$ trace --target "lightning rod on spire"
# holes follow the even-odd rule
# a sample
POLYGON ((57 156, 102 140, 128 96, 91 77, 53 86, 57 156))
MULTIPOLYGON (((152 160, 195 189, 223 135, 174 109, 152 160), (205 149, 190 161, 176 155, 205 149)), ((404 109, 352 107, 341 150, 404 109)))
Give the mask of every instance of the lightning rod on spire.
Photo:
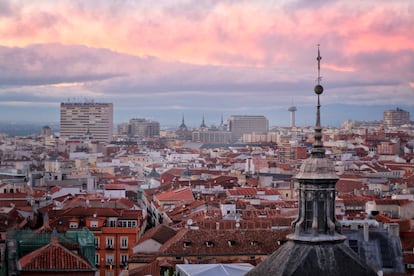
POLYGON ((317 44, 318 50, 318 54, 317 58, 318 64, 318 73, 317 82, 319 85, 322 78, 320 75, 320 62, 322 58, 320 55, 320 48, 319 50, 320 44, 317 44))

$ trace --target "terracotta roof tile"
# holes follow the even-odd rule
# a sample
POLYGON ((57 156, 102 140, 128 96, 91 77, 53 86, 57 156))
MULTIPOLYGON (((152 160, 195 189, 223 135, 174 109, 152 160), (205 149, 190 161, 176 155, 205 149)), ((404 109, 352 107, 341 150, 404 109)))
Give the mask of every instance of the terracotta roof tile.
POLYGON ((278 241, 285 240, 287 234, 291 233, 291 229, 272 230, 266 229, 244 230, 200 230, 196 230, 182 229, 171 239, 160 248, 160 255, 184 256, 187 255, 256 255, 260 254, 267 255, 275 251, 279 246, 278 241))
POLYGON ((227 190, 228 194, 235 196, 244 195, 242 196, 249 195, 280 195, 280 194, 277 189, 265 188, 255 188, 251 187, 247 188, 242 187, 244 188, 238 188, 227 190))
POLYGON ((105 184, 104 187, 105 190, 125 190, 125 185, 123 184, 105 184))
POLYGON ((57 271, 66 271, 70 270, 77 271, 93 271, 94 269, 89 262, 69 250, 55 241, 54 241, 34 251, 23 257, 19 261, 19 265, 22 271, 50 271, 48 272, 57 271))
POLYGON ((190 201, 194 200, 194 197, 192 192, 190 188, 186 187, 175 190, 164 192, 159 194, 155 196, 157 200, 162 201, 190 201))
POLYGON ((169 240, 171 238, 177 233, 177 231, 165 225, 161 224, 146 232, 143 236, 137 243, 138 244, 150 239, 152 239, 156 241, 161 244, 163 244, 169 240))

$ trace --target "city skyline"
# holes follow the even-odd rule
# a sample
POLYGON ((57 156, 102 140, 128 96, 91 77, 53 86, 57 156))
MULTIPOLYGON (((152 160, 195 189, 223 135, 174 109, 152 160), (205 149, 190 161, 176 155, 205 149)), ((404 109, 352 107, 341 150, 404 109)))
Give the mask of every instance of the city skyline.
POLYGON ((336 125, 347 119, 362 120, 382 120, 382 111, 399 107, 414 113, 414 80, 412 75, 414 60, 414 40, 409 36, 413 22, 414 3, 407 1, 375 1, 353 2, 340 0, 327 3, 320 1, 207 1, 156 1, 102 1, 95 3, 80 1, 3 1, 0 5, 0 65, 2 72, 0 79, 0 116, 2 121, 59 121, 59 104, 72 99, 114 103, 114 123, 126 122, 131 118, 146 118, 158 121, 163 125, 179 125, 183 115, 188 126, 198 126, 204 114, 208 125, 219 123, 222 115, 265 115, 271 125, 289 125, 289 106, 296 105, 296 125, 313 125, 314 109, 313 87, 317 76, 314 72, 316 43, 322 46, 322 81, 326 90, 322 98, 323 124, 336 125))

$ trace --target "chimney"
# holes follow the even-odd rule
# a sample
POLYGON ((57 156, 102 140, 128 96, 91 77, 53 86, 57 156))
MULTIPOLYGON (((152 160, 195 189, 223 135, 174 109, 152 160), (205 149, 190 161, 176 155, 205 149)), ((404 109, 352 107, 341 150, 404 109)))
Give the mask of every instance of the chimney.
POLYGON ((218 231, 220 228, 220 222, 216 222, 216 230, 218 231))
POLYGON ((49 222, 49 217, 47 211, 43 217, 43 228, 45 228, 45 229, 50 227, 49 222))
POLYGON ((51 235, 51 244, 57 244, 58 242, 58 234, 56 228, 54 228, 51 235))
POLYGON ((363 225, 363 229, 364 241, 368 243, 369 241, 369 225, 367 221, 365 221, 363 225))

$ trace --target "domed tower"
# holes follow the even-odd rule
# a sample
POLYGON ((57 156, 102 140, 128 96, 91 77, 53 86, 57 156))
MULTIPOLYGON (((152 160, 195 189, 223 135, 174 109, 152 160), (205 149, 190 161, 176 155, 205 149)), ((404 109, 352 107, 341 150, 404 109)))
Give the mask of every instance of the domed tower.
POLYGON ((180 127, 179 125, 179 130, 184 131, 188 131, 188 129, 185 123, 184 118, 184 114, 182 117, 182 121, 180 127))
POLYGON ((191 140, 191 132, 186 125, 184 119, 184 114, 182 117, 182 121, 179 127, 176 131, 177 138, 180 140, 191 140))
POLYGON ((362 261, 354 251, 343 242, 347 238, 340 234, 341 228, 335 217, 335 206, 336 182, 338 181, 333 162, 325 156, 325 151, 322 141, 322 130, 320 120, 320 96, 323 92, 320 74, 320 62, 321 58, 318 44, 318 78, 314 91, 317 96, 317 110, 313 149, 310 157, 304 162, 295 178, 299 184, 299 216, 292 224, 293 233, 287 236, 288 241, 280 247, 271 255, 257 266, 245 275, 251 276, 256 275, 277 275, 281 276, 300 275, 329 275, 344 276, 349 275, 370 276, 378 275, 375 271, 362 261))
POLYGON ((206 126, 205 122, 204 115, 203 113, 202 122, 200 126, 200 129, 204 129, 208 127, 206 126))

